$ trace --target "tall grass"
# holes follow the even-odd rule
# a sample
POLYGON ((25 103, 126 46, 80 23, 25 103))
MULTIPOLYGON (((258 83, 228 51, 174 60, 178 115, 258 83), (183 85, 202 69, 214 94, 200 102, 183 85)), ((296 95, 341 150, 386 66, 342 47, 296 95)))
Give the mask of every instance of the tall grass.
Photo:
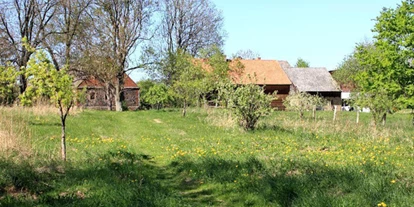
POLYGON ((23 111, 16 108, 0 107, 0 155, 8 157, 13 154, 18 153, 18 154, 26 157, 30 155, 31 153, 30 139, 31 135, 27 122, 26 112, 23 111))

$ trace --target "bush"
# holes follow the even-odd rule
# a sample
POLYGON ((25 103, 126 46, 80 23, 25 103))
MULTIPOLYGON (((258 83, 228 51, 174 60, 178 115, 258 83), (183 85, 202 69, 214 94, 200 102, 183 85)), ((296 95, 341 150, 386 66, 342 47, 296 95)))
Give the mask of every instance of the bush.
POLYGON ((271 111, 271 101, 275 98, 276 94, 270 95, 265 94, 263 88, 257 85, 253 84, 246 85, 240 86, 235 90, 231 100, 231 105, 239 123, 244 129, 248 130, 252 130, 255 128, 258 121, 261 117, 268 115, 271 111))

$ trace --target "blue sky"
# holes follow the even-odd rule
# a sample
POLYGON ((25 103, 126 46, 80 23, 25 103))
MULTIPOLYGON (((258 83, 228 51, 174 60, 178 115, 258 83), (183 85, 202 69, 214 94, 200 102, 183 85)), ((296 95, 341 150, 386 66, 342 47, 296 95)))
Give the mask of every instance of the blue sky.
MULTIPOLYGON (((371 31, 375 23, 373 19, 378 16, 383 7, 395 8, 402 0, 350 0, 344 1, 330 0, 213 0, 218 10, 222 11, 224 18, 224 29, 228 32, 224 47, 224 51, 228 57, 242 49, 249 49, 260 54, 262 59, 286 60, 293 66, 299 57, 309 62, 312 67, 325 67, 329 70, 334 70, 347 54, 350 54, 357 43, 372 38, 373 33, 371 31)), ((137 80, 143 78, 143 72, 131 74, 133 79, 137 80)))

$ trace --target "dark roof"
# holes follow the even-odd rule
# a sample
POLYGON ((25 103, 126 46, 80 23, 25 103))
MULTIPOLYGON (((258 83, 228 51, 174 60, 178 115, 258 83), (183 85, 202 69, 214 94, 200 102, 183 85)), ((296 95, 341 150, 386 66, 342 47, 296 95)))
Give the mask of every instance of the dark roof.
POLYGON ((284 69, 289 78, 299 91, 308 92, 339 92, 341 91, 338 85, 326 68, 288 68, 284 69))
POLYGON ((291 68, 291 66, 288 61, 284 60, 278 60, 279 63, 282 68, 285 69, 291 68))

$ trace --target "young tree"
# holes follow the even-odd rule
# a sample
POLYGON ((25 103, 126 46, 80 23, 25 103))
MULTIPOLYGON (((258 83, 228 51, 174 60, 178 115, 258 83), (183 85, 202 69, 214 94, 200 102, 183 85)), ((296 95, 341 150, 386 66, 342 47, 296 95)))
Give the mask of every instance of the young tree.
POLYGON ((267 115, 272 111, 271 106, 271 101, 276 98, 276 93, 269 95, 265 94, 263 88, 255 84, 239 85, 234 92, 234 94, 231 99, 231 106, 233 107, 233 111, 237 118, 239 122, 240 126, 247 130, 253 130, 256 126, 259 119, 267 115))
MULTIPOLYGON (((315 111, 312 113, 314 114, 316 110, 316 107, 321 105, 325 102, 324 99, 316 95, 312 95, 308 93, 304 92, 291 91, 289 95, 285 98, 284 104, 287 110, 290 110, 299 112, 299 115, 300 119, 303 119, 304 113, 306 111, 311 110, 315 111)), ((313 115, 314 117, 315 119, 315 115, 313 115)))
POLYGON ((180 69, 180 74, 177 80, 173 82, 172 86, 172 90, 175 92, 175 96, 178 100, 182 102, 183 111, 182 114, 185 118, 187 110, 188 105, 197 101, 201 94, 204 93, 205 85, 204 78, 205 80, 206 73, 199 64, 198 65, 190 55, 183 52, 179 52, 175 55, 176 60, 176 64, 180 69))
POLYGON ((308 62, 301 58, 298 58, 297 63, 296 61, 295 67, 304 68, 306 68, 310 67, 310 66, 309 62, 308 62))
POLYGON ((20 97, 23 105, 31 105, 33 100, 44 96, 49 97, 50 102, 59 109, 61 124, 61 155, 63 160, 66 161, 66 119, 74 103, 76 95, 73 88, 73 80, 71 76, 67 74, 64 68, 58 71, 54 67, 52 63, 47 59, 46 54, 42 51, 35 53, 34 57, 29 60, 26 70, 26 75, 29 79, 29 84, 25 92, 20 97))

